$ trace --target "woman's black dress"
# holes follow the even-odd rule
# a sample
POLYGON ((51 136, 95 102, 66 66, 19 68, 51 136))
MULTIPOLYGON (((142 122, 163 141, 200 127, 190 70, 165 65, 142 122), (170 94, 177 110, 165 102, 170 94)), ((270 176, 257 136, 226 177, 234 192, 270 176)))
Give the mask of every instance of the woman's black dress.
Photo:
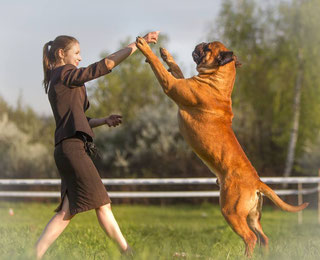
POLYGON ((106 67, 104 59, 85 68, 78 68, 73 65, 69 64, 54 69, 51 73, 48 95, 56 122, 54 158, 61 178, 61 202, 56 211, 61 210, 64 197, 67 194, 69 201, 70 213, 73 215, 77 213, 96 208, 111 202, 107 192, 102 182, 98 172, 90 157, 86 153, 83 139, 78 137, 85 136, 90 140, 94 135, 92 130, 88 122, 91 119, 85 116, 85 112, 88 108, 89 104, 84 83, 104 75, 110 72, 106 67))

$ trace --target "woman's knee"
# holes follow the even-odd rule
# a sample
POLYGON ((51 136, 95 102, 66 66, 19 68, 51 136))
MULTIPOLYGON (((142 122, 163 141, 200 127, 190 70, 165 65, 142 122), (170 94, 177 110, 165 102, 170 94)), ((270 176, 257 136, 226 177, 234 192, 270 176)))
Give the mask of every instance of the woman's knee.
POLYGON ((63 217, 64 220, 70 220, 72 219, 74 215, 71 215, 69 207, 69 200, 67 194, 64 197, 64 198, 61 210, 57 213, 62 217, 63 217))
POLYGON ((61 209, 57 214, 64 220, 71 220, 74 216, 73 214, 72 216, 70 212, 69 209, 65 210, 66 209, 61 209))

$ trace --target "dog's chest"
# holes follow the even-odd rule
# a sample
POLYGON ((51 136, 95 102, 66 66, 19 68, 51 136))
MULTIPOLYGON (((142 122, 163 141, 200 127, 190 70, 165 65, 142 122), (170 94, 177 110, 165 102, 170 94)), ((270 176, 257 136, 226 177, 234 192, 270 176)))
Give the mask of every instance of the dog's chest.
POLYGON ((181 109, 179 109, 178 114, 178 123, 180 131, 182 135, 191 146, 192 144, 196 139, 201 138, 201 134, 203 131, 203 127, 207 126, 206 125, 204 116, 196 111, 192 111, 181 109))

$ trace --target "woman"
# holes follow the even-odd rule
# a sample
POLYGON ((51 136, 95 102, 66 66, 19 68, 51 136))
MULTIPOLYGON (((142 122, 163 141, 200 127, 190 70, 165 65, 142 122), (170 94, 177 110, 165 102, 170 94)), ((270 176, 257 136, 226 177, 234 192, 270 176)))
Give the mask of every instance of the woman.
MULTIPOLYGON (((46 226, 36 245, 36 251, 37 259, 41 259, 47 249, 58 237, 66 227, 74 215, 80 212, 95 209, 98 220, 102 228, 118 245, 122 253, 131 255, 131 249, 127 243, 112 213, 110 205, 111 201, 98 173, 91 159, 86 152, 86 144, 91 141, 93 136, 92 128, 106 124, 110 127, 120 125, 122 116, 114 115, 104 118, 90 118, 85 116, 85 112, 88 108, 89 104, 84 83, 109 73, 112 69, 129 56, 137 49, 135 43, 131 43, 126 47, 95 63, 85 68, 76 68, 81 60, 79 43, 75 38, 68 36, 59 36, 54 40, 45 44, 43 50, 44 87, 50 102, 56 122, 54 158, 61 178, 61 202, 57 209, 56 213, 46 226)), ((156 43, 160 32, 151 32, 144 37, 148 43, 156 43)))

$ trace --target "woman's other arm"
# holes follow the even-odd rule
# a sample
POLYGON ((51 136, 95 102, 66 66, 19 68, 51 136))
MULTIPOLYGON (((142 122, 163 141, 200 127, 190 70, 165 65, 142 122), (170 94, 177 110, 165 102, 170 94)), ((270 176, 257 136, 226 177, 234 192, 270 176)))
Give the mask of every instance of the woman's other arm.
POLYGON ((94 128, 103 125, 107 124, 110 127, 115 127, 121 124, 122 122, 122 116, 118 115, 110 115, 110 116, 103 118, 88 118, 88 121, 91 128, 94 128))

